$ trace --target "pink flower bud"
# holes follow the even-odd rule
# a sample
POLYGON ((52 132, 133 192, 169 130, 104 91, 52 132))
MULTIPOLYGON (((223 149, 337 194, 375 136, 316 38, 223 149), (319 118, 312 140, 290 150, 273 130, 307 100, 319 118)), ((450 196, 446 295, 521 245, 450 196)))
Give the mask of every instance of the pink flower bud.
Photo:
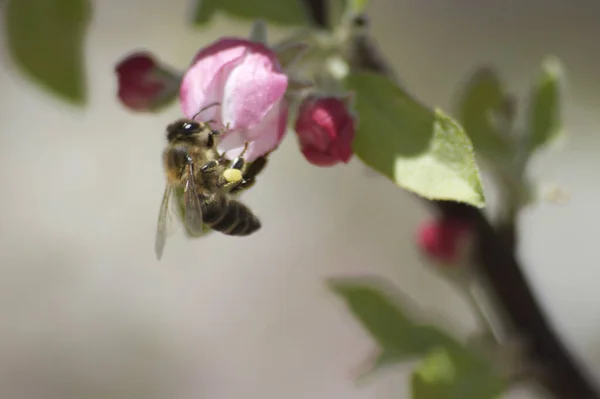
POLYGON ((282 69, 273 51, 262 44, 238 38, 224 38, 213 43, 199 52, 184 76, 180 91, 180 98, 183 112, 186 117, 204 121, 213 120, 215 128, 222 128, 229 123, 229 131, 223 134, 219 146, 219 151, 227 151, 227 157, 235 157, 242 151, 245 142, 250 143, 244 158, 250 162, 276 148, 284 137, 287 125, 288 107, 284 97, 288 86, 288 78, 282 69), (213 103, 221 104, 206 109, 198 115, 199 111, 213 103))
POLYGON ((174 73, 161 67, 149 53, 143 52, 137 52, 127 57, 118 64, 115 69, 118 79, 118 96, 122 103, 128 108, 135 111, 153 111, 165 105, 176 98, 176 93, 180 83, 181 78, 174 73))
POLYGON ((302 153, 309 162, 318 166, 330 166, 340 162, 348 163, 353 153, 352 144, 355 134, 355 122, 346 105, 342 99, 334 97, 323 97, 311 96, 304 99, 299 109, 298 117, 295 124, 295 129, 298 136, 302 153))
POLYGON ((440 262, 445 265, 453 265, 462 260, 466 249, 470 242, 472 235, 472 228, 468 223, 462 220, 454 219, 443 219, 437 220, 427 221, 420 226, 417 234, 417 244, 420 250, 432 259, 440 262))

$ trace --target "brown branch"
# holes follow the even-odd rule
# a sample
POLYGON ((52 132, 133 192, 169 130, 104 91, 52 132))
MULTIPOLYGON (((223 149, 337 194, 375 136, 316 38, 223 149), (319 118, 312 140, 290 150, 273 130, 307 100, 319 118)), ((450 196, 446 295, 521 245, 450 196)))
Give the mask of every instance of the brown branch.
MULTIPOLYGON (((464 219, 471 222, 477 231, 475 258, 475 263, 486 279, 505 315, 508 328, 529 344, 526 355, 534 364, 542 367, 542 373, 535 377, 537 382, 557 399, 593 399, 600 398, 599 394, 589 378, 562 343, 536 300, 516 258, 515 251, 517 240, 516 227, 512 225, 494 227, 480 210, 464 204, 446 201, 426 201, 444 217, 464 219)), ((353 41, 349 59, 353 68, 372 71, 383 74, 397 81, 393 71, 371 38, 366 32, 367 17, 362 15, 359 21, 365 32, 356 36, 353 41)), ((320 0, 303 0, 316 21, 327 21, 325 2, 320 0)))
POLYGON ((452 202, 435 201, 430 203, 444 216, 463 219, 471 222, 475 227, 477 234, 475 261, 481 272, 485 276, 510 324, 510 329, 514 331, 529 344, 529 357, 533 363, 539 365, 544 372, 535 378, 548 392, 558 399, 594 399, 600 396, 579 364, 573 358, 560 340, 544 314, 530 288, 515 255, 516 230, 514 225, 494 228, 480 210, 466 205, 452 202))

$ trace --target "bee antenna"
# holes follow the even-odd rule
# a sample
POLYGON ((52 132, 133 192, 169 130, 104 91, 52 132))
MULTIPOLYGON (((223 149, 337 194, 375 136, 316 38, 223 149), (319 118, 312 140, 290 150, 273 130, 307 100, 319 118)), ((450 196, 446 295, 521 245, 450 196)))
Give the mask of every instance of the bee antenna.
POLYGON ((207 109, 212 107, 214 106, 218 106, 221 104, 218 102, 214 102, 204 107, 199 111, 192 117, 192 120, 195 120, 197 116, 207 109))

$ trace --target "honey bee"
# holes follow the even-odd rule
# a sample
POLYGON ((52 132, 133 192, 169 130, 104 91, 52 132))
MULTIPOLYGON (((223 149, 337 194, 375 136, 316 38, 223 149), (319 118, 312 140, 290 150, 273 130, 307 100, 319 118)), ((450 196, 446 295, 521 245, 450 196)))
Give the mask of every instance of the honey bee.
MULTIPOLYGON (((167 233, 167 222, 173 195, 176 190, 183 189, 183 221, 189 232, 193 235, 201 234, 205 225, 224 234, 234 236, 247 236, 259 230, 261 226, 259 219, 247 206, 235 199, 236 195, 254 185, 256 176, 266 165, 266 157, 259 158, 248 165, 244 162, 243 156, 248 147, 248 142, 240 155, 231 161, 217 151, 218 137, 227 129, 215 130, 210 127, 210 123, 215 121, 199 122, 193 119, 179 119, 167 126, 166 133, 168 143, 163 153, 163 165, 167 181, 160 207, 156 232, 155 251, 157 259, 161 259, 166 241, 167 233)), ((215 103, 208 106, 219 105, 215 103)))

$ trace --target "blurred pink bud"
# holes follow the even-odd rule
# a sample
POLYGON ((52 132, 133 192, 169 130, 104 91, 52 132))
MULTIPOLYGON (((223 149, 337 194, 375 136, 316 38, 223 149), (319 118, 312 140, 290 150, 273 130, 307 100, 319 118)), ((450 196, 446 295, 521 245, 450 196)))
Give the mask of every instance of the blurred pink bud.
POLYGON ((453 265, 463 260, 465 250, 470 243, 472 236, 472 227, 465 221, 457 219, 441 219, 424 222, 419 228, 417 235, 417 243, 420 250, 432 259, 440 262, 446 265, 453 265))
POLYGON ((118 96, 122 103, 128 108, 135 111, 153 111, 165 105, 175 99, 178 88, 180 83, 181 77, 174 73, 165 69, 158 64, 151 54, 144 52, 138 52, 132 54, 119 62, 115 69, 118 79, 118 96))
POLYGON ((340 162, 348 163, 353 153, 352 144, 355 134, 355 122, 343 99, 334 97, 326 97, 310 96, 305 98, 300 106, 298 116, 295 125, 295 129, 298 136, 302 153, 309 162, 318 166, 330 166, 340 162))
POLYGON ((288 106, 284 98, 288 85, 288 78, 282 69, 273 51, 262 44, 238 38, 223 38, 202 49, 195 57, 191 66, 184 75, 180 91, 180 98, 183 112, 186 117, 204 121, 212 120, 217 129, 229 124, 229 131, 223 134, 219 146, 219 151, 226 151, 229 158, 237 156, 242 150, 245 142, 250 143, 244 158, 249 162, 277 148, 285 135, 288 113, 288 106), (198 115, 199 111, 213 103, 221 104, 209 107, 198 115))

